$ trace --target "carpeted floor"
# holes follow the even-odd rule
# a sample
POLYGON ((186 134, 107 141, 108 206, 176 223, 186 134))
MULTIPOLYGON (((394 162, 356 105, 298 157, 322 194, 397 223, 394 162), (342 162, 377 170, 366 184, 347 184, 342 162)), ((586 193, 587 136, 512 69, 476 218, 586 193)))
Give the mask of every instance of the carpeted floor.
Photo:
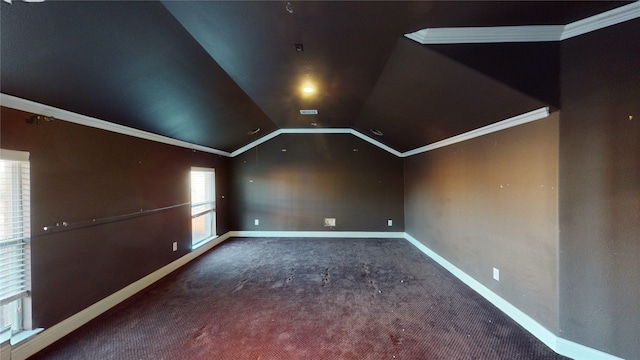
POLYGON ((36 355, 33 359, 275 359, 563 359, 470 289, 403 239, 333 239, 240 238, 229 240, 36 355))

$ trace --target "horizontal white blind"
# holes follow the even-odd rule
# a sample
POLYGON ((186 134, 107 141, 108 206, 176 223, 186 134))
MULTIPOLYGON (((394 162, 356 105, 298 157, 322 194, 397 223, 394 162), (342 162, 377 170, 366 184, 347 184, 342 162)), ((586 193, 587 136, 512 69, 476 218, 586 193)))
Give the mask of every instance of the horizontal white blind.
POLYGON ((27 263, 28 258, 27 247, 30 237, 30 170, 28 161, 0 160, 0 305, 6 304, 28 294, 28 272, 27 263))

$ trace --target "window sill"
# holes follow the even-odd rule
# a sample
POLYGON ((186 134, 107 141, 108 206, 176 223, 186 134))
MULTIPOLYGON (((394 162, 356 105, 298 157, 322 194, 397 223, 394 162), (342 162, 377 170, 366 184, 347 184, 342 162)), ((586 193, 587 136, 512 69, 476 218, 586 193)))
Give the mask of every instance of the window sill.
POLYGON ((193 243, 191 249, 194 250, 202 246, 218 237, 218 235, 213 235, 213 236, 206 238, 194 244, 193 243))
POLYGON ((24 341, 39 333, 45 329, 42 328, 39 328, 31 330, 24 330, 12 336, 8 333, 6 334, 0 335, 0 347, 4 347, 8 345, 15 346, 24 341))

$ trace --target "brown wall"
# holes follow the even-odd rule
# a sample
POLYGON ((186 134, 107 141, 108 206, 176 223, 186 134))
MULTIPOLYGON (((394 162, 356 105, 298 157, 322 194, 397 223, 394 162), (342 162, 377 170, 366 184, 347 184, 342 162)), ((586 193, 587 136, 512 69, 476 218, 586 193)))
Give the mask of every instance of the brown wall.
POLYGON ((410 157, 405 159, 405 202, 406 232, 553 332, 558 331, 558 286, 557 282, 558 240, 558 114, 554 113, 548 118, 501 131, 410 157), (492 279, 492 267, 500 269, 500 282, 492 279))
POLYGON ((640 359, 640 35, 640 20, 636 19, 562 42, 562 111, 560 129, 560 325, 562 337, 628 359, 640 359))
POLYGON ((336 218, 336 231, 404 231, 403 204, 403 172, 401 159, 350 134, 282 134, 232 159, 233 228, 239 230, 270 231, 324 231, 324 217, 336 218), (393 220, 393 227, 387 227, 387 219, 393 220), (260 219, 260 226, 254 226, 254 219, 260 219))
POLYGON ((0 147, 30 152, 31 171, 33 320, 36 327, 49 327, 182 256, 190 251, 190 209, 188 205, 140 216, 88 226, 94 220, 159 208, 190 202, 189 173, 191 166, 216 167, 216 178, 218 214, 217 221, 219 234, 228 231, 228 203, 221 196, 226 195, 228 187, 228 159, 218 156, 105 131, 59 120, 28 125, 25 120, 30 114, 2 107, 0 147), (67 221, 70 226, 44 231, 44 227, 67 221), (178 241, 178 251, 172 252, 173 241, 178 241))

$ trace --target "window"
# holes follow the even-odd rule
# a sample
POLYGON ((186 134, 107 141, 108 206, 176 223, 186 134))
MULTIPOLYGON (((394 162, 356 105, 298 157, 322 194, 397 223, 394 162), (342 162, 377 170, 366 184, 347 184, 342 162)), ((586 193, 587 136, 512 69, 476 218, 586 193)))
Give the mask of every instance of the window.
POLYGON ((215 169, 192 168, 191 173, 191 204, 192 226, 192 247, 210 239, 216 236, 215 191, 215 169))
POLYGON ((30 239, 30 168, 28 158, 28 153, 2 149, 0 153, 0 339, 6 339, 22 331, 29 319, 25 319, 25 307, 30 285, 29 245, 30 239))

